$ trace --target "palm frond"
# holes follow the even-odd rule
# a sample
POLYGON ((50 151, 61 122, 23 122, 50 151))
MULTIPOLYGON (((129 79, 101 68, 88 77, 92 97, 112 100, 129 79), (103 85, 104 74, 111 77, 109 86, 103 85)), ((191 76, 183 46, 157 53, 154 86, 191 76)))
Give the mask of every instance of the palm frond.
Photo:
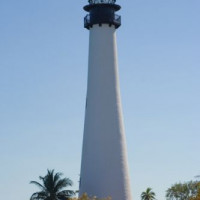
POLYGON ((75 192, 71 190, 64 190, 60 192, 57 194, 58 199, 61 200, 68 198, 70 198, 74 196, 75 194, 75 192))
POLYGON ((73 183, 70 179, 66 178, 59 180, 58 181, 55 186, 55 191, 58 192, 65 187, 70 186, 74 185, 73 184, 73 183))
POLYGON ((53 175, 54 177, 54 170, 49 170, 48 169, 47 174, 44 178, 43 176, 43 183, 47 190, 51 193, 54 191, 54 180, 53 175))
POLYGON ((48 195, 44 192, 35 192, 37 193, 33 193, 30 199, 31 200, 45 200, 46 199, 48 195))
POLYGON ((30 181, 30 184, 34 184, 40 188, 44 190, 46 190, 46 189, 43 185, 36 181, 30 181))
POLYGON ((59 191, 58 195, 64 195, 62 194, 67 195, 71 195, 69 196, 74 195, 77 193, 71 190, 64 190, 60 192, 59 191))
POLYGON ((44 177, 40 176, 39 177, 40 180, 44 180, 44 177))
POLYGON ((58 172, 58 174, 57 172, 54 176, 54 182, 57 183, 59 179, 60 179, 63 174, 58 172))

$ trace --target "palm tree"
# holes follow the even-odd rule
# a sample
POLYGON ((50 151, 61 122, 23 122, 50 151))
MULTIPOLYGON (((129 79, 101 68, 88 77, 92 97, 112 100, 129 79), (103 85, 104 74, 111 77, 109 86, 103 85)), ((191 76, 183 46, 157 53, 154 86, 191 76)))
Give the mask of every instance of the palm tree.
POLYGON ((155 199, 155 194, 152 190, 151 188, 147 188, 145 192, 142 192, 141 197, 142 200, 151 200, 155 199))
POLYGON ((33 193, 30 199, 31 200, 67 200, 75 194, 75 192, 71 190, 64 190, 62 189, 68 186, 72 186, 73 183, 72 182, 69 178, 61 178, 62 174, 63 173, 55 173, 54 175, 54 170, 47 170, 47 175, 43 176, 45 177, 39 176, 39 178, 42 182, 42 184, 36 181, 32 181, 29 183, 34 184, 37 186, 41 189, 41 191, 33 193))

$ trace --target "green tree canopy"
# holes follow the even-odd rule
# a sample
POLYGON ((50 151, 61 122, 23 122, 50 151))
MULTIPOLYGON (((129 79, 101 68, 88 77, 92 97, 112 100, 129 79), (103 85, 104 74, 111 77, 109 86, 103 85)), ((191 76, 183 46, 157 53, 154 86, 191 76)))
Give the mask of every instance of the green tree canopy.
POLYGON ((75 194, 74 191, 70 190, 63 190, 64 188, 68 186, 72 186, 73 183, 72 182, 69 178, 61 178, 62 174, 63 173, 54 173, 54 170, 47 170, 47 174, 44 177, 40 176, 39 175, 39 179, 43 182, 41 183, 40 183, 36 181, 32 181, 29 183, 34 184, 40 188, 40 191, 38 192, 33 193, 30 199, 31 200, 67 200, 75 194))
POLYGON ((198 181, 188 181, 190 182, 181 183, 177 183, 171 186, 166 192, 166 196, 167 200, 188 200, 192 198, 193 197, 197 196, 198 191, 200 188, 200 182, 198 181))

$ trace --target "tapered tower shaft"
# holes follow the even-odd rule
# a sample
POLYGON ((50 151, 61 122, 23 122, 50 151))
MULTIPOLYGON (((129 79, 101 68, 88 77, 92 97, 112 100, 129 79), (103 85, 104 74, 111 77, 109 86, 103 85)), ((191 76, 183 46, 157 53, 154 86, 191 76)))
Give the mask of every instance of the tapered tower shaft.
POLYGON ((131 196, 129 178, 127 160, 125 135, 123 121, 119 84, 117 53, 116 36, 116 25, 104 23, 102 25, 94 24, 90 27, 89 50, 89 60, 87 93, 84 131, 82 155, 80 187, 80 195, 86 193, 90 196, 96 196, 99 198, 104 198, 108 196, 112 197, 113 200, 131 200, 131 196))

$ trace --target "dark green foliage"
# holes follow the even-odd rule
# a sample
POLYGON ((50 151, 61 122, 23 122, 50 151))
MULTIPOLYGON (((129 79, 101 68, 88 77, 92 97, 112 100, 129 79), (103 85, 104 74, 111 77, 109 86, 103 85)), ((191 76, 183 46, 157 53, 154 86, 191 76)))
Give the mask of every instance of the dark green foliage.
POLYGON ((73 184, 71 180, 67 178, 66 178, 61 179, 62 173, 55 173, 54 175, 54 170, 47 170, 47 175, 43 177, 39 176, 39 178, 42 182, 42 184, 38 182, 34 181, 29 182, 36 185, 42 190, 40 191, 32 194, 30 200, 67 200, 75 194, 74 191, 70 190, 64 190, 62 189, 68 186, 72 186, 72 184, 73 184))
POLYGON ((200 188, 200 182, 198 181, 188 181, 190 182, 182 183, 177 183, 171 186, 166 192, 166 196, 167 200, 188 200, 197 195, 198 191, 200 188))
POLYGON ((142 192, 141 197, 142 200, 151 200, 155 199, 155 194, 152 190, 151 188, 147 188, 145 192, 142 192))

